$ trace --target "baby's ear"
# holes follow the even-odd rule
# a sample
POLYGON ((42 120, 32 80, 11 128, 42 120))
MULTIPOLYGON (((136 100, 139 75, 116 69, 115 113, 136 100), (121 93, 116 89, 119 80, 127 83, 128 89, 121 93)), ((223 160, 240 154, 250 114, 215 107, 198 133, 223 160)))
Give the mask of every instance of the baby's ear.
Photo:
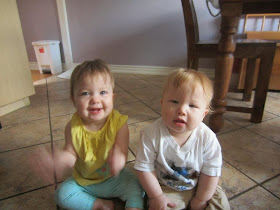
POLYGON ((209 112, 209 109, 206 109, 204 113, 204 117, 203 115, 204 118, 209 112))

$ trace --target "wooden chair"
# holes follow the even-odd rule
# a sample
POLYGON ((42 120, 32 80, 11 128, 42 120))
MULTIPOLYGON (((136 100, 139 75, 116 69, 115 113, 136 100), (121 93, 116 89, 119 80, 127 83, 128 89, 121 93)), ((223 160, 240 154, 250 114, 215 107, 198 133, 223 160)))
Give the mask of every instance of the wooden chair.
MULTIPOLYGON (((226 110, 229 111, 251 113, 251 121, 255 123, 260 123, 262 119, 266 97, 268 89, 266 87, 264 92, 263 87, 262 78, 269 78, 271 73, 273 59, 276 47, 276 43, 272 41, 240 39, 236 41, 236 49, 234 54, 235 58, 248 58, 245 80, 245 85, 244 89, 237 92, 243 92, 243 100, 246 101, 250 100, 253 87, 253 79, 255 68, 256 58, 261 58, 260 66, 260 70, 258 74, 258 80, 255 92, 253 107, 249 108, 248 107, 226 106, 226 110)), ((198 24, 195 10, 193 0, 182 0, 182 5, 184 17, 187 40, 187 67, 197 70, 198 68, 199 58, 216 58, 218 50, 218 40, 208 41, 199 41, 199 35, 198 24)))

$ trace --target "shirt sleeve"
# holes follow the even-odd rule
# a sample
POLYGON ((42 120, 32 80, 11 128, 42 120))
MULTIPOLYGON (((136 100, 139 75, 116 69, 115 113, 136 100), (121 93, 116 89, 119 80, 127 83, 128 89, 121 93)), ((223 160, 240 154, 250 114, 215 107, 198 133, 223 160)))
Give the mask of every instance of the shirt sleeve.
POLYGON ((204 151, 203 160, 203 166, 201 170, 202 173, 209 176, 221 176, 222 164, 222 158, 221 147, 216 137, 212 137, 208 143, 204 151))
POLYGON ((154 142, 145 132, 141 132, 140 139, 138 146, 134 168, 140 171, 153 171, 155 170, 154 166, 154 162, 156 157, 156 154, 154 142))

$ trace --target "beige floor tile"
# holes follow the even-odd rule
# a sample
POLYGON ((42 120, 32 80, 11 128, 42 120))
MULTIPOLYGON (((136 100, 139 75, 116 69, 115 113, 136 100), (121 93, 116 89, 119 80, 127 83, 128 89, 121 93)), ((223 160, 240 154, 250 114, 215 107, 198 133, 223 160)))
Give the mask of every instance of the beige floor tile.
POLYGON ((113 73, 115 80, 116 83, 120 83, 124 81, 133 80, 134 80, 141 79, 134 74, 130 74, 118 73, 113 73))
POLYGON ((280 100, 278 98, 267 96, 265 107, 265 111, 267 111, 273 114, 280 116, 280 100))
POLYGON ((36 94, 44 93, 48 92, 47 91, 46 79, 44 79, 37 81, 33 82, 33 83, 35 90, 36 94))
POLYGON ((42 119, 44 120, 39 120, 22 123, 10 125, 5 127, 1 129, 0 136, 0 142, 1 146, 0 148, 0 152, 12 150, 38 144, 50 142, 50 132, 49 123, 48 119, 42 119))
POLYGON ((69 88, 67 89, 63 89, 59 90, 49 91, 48 95, 50 103, 51 102, 66 100, 70 100, 71 99, 70 94, 70 90, 69 88))
POLYGON ((152 75, 136 75, 136 76, 141 78, 142 79, 155 85, 161 88, 162 88, 167 77, 168 76, 152 75))
POLYGON ((274 210, 279 210, 280 208, 280 200, 268 192, 264 189, 260 187, 257 187, 249 191, 230 201, 231 209, 234 210, 245 210, 243 209, 250 210, 261 210, 265 209, 274 210))
POLYGON ((157 101, 160 105, 161 93, 161 88, 157 87, 152 87, 154 88, 147 87, 149 88, 132 89, 127 91, 130 93, 135 97, 144 102, 157 101))
POLYGON ((161 116, 141 102, 134 102, 136 103, 132 103, 124 105, 117 106, 116 109, 121 113, 127 115, 128 115, 128 124, 134 123, 137 122, 141 122, 146 121, 151 119, 155 119, 160 117, 161 116))
POLYGON ((56 209, 56 204, 54 200, 54 187, 52 186, 40 189, 14 197, 4 200, 3 199, 0 203, 0 209, 7 210, 33 210, 37 209, 54 210, 56 209))
POLYGON ((270 141, 252 132, 245 129, 241 129, 228 133, 220 135, 219 138, 223 153, 223 158, 232 165, 239 170, 254 180, 259 183, 264 181, 280 173, 280 145, 270 141))
POLYGON ((120 82, 116 82, 118 85, 119 86, 125 90, 129 91, 135 89, 146 88, 150 87, 151 91, 152 89, 152 88, 156 87, 156 86, 150 83, 140 79, 134 79, 130 80, 124 80, 120 82))
POLYGON ((66 124, 70 121, 73 115, 74 114, 68 114, 66 115, 65 115, 54 117, 51 118, 52 132, 53 140, 59 140, 64 139, 64 132, 66 124))
MULTIPOLYGON (((224 114, 224 118, 237 124, 244 127, 252 125, 256 124, 254 122, 253 124, 250 120, 251 115, 249 113, 233 112, 229 112, 229 111, 224 114)), ((277 116, 268 112, 264 111, 264 113, 262 121, 264 121, 275 118, 277 116)))
MULTIPOLYGON (((240 128, 240 126, 232 122, 227 120, 228 119, 224 119, 224 124, 220 131, 216 134, 218 135, 228 132, 235 130, 240 128)), ((203 121, 208 127, 210 127, 209 125, 209 121, 210 115, 211 114, 206 115, 203 121)))
POLYGON ((239 171, 226 162, 224 160, 223 162, 222 175, 219 181, 219 185, 224 189, 228 198, 229 199, 235 195, 236 195, 256 185, 256 183, 254 182, 239 171))
POLYGON ((3 116, 1 116, 1 120, 2 126, 10 125, 11 124, 22 123, 40 119, 44 119, 48 117, 48 104, 46 103, 43 104, 33 105, 32 104, 12 112, 3 116))
POLYGON ((266 94, 269 96, 280 99, 280 92, 278 91, 276 92, 272 91, 274 92, 270 91, 266 94))
POLYGON ((65 80, 58 82, 50 82, 49 79, 47 83, 48 91, 51 92, 51 91, 66 90, 66 89, 70 90, 70 80, 65 80))
POLYGON ((115 96, 114 103, 115 106, 122 105, 122 104, 126 104, 134 102, 139 101, 139 100, 129 93, 125 91, 120 91, 122 92, 117 92, 115 96))
POLYGON ((69 79, 65 79, 57 77, 59 75, 53 75, 53 76, 46 78, 48 84, 54 83, 65 82, 69 81, 69 79))
POLYGON ((269 139, 280 144, 280 137, 279 133, 280 127, 280 117, 278 117, 278 118, 270 120, 265 121, 259 124, 255 124, 251 126, 247 127, 248 129, 261 135, 264 136, 269 139))
MULTIPOLYGON (((35 146, 32 147, 11 151, 10 152, 0 153, 1 166, 0 181, 1 179, 0 192, 0 199, 1 199, 16 195, 36 189, 40 187, 46 186, 52 183, 48 183, 41 181, 43 180, 37 176, 31 169, 30 164, 30 159, 34 159, 39 158, 35 155, 33 155, 36 149, 44 147, 42 146, 35 146)), ((48 146, 50 149, 50 143, 43 146, 48 146)), ((39 155, 41 154, 36 154, 39 155)))
POLYGON ((280 199, 280 176, 277 176, 277 177, 263 184, 262 186, 275 195, 280 199))
POLYGON ((47 104, 48 102, 47 92, 43 92, 41 93, 36 93, 36 94, 29 97, 31 105, 39 105, 39 106, 43 104, 47 104))
POLYGON ((75 113, 76 110, 71 100, 69 99, 67 100, 60 101, 50 102, 50 113, 51 117, 59 116, 64 115, 71 114, 75 113))
POLYGON ((161 108, 160 99, 153 99, 155 100, 147 101, 142 102, 144 103, 149 107, 156 112, 161 115, 161 108))
POLYGON ((148 126, 149 125, 156 120, 150 120, 146 121, 137 123, 129 124, 129 125, 130 141, 129 146, 131 150, 135 155, 137 150, 139 139, 140 141, 140 132, 143 128, 148 126))

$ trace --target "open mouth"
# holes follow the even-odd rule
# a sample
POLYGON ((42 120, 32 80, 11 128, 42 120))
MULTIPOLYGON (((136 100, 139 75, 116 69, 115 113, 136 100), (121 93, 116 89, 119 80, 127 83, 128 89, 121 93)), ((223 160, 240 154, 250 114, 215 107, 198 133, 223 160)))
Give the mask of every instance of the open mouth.
POLYGON ((89 111, 90 113, 95 114, 96 114, 100 113, 102 109, 100 108, 90 108, 89 111))
POLYGON ((186 122, 184 120, 180 119, 176 119, 175 121, 174 119, 174 123, 177 125, 181 125, 181 126, 185 124, 186 122))

